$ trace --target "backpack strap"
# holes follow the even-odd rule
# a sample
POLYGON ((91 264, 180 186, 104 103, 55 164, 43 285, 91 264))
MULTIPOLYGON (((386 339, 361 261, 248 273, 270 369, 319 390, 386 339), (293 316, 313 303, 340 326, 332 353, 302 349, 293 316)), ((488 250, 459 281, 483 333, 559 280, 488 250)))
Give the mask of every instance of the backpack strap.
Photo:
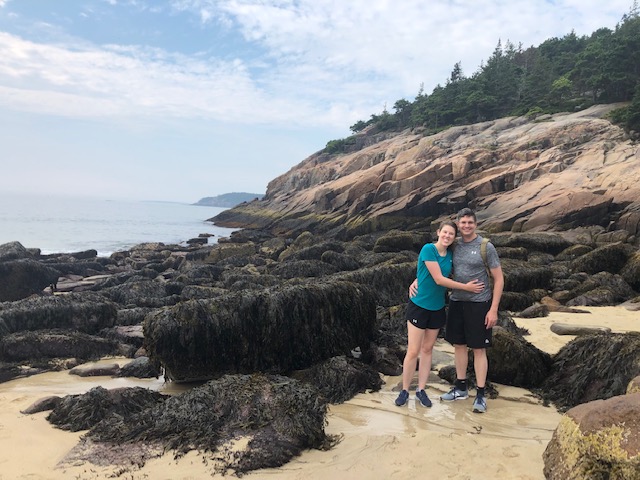
POLYGON ((487 245, 491 239, 483 237, 482 241, 481 242, 480 251, 481 255, 488 277, 491 282, 492 278, 492 277, 490 269, 488 264, 487 245))

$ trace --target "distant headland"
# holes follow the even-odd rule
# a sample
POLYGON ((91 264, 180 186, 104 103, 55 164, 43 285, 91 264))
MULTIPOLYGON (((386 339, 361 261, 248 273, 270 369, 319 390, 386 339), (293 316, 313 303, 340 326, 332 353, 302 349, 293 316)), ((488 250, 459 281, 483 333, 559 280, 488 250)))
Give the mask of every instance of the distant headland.
POLYGON ((242 192, 233 192, 210 197, 206 197, 202 198, 193 205, 221 207, 226 208, 231 208, 245 202, 251 201, 255 199, 261 200, 265 195, 261 194, 242 192))

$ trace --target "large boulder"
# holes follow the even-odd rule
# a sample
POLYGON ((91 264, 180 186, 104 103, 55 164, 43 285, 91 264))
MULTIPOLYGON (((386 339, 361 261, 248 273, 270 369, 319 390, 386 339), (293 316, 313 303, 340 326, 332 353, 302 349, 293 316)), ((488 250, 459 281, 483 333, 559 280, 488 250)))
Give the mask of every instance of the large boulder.
POLYGON ((190 381, 215 378, 225 373, 284 372, 305 368, 334 356, 348 353, 356 346, 368 346, 374 336, 376 323, 375 296, 371 288, 353 283, 335 281, 319 283, 294 285, 231 293, 211 299, 187 301, 149 314, 143 323, 148 357, 164 366, 166 378, 177 381, 190 381))
POLYGON ((547 377, 551 366, 551 356, 540 350, 520 336, 510 332, 501 327, 494 327, 493 331, 492 346, 487 352, 491 381, 503 384, 527 388, 539 387, 547 377))
POLYGON ((0 262, 4 262, 12 260, 25 259, 33 259, 34 255, 19 242, 15 241, 0 245, 0 262))
POLYGON ((129 307, 148 307, 155 308, 175 304, 180 299, 178 295, 171 295, 167 290, 167 283, 159 280, 152 280, 140 276, 136 276, 129 279, 123 284, 107 288, 100 290, 100 294, 119 304, 129 307))
POLYGON ((603 271, 587 277, 585 281, 580 284, 570 292, 566 301, 566 306, 602 306, 619 304, 634 297, 635 293, 629 285, 620 275, 603 271))
POLYGON ((81 332, 56 330, 32 331, 16 332, 0 338, 0 359, 7 361, 19 361, 61 358, 96 359, 109 355, 118 355, 123 353, 117 341, 98 337, 81 332))
POLYGON ((630 332, 623 334, 608 334, 604 333, 581 336, 577 337, 566 345, 554 356, 550 374, 542 386, 542 393, 545 399, 554 403, 559 409, 564 410, 583 403, 624 394, 630 381, 640 374, 640 332, 630 332))
POLYGON ((416 277, 416 259, 412 262, 408 262, 395 264, 386 262, 369 267, 359 269, 355 271, 345 272, 340 272, 332 276, 334 279, 357 283, 371 287, 375 293, 377 305, 387 307, 404 303, 408 300, 408 292, 409 286, 416 277))
POLYGON ((543 454, 544 464, 544 475, 549 480, 584 479, 640 480, 640 393, 632 393, 603 400, 597 400, 577 406, 567 411, 561 420, 543 454))
POLYGON ((37 293, 41 293, 44 288, 56 283, 61 273, 57 270, 47 266, 35 260, 27 258, 6 261, 0 262, 0 302, 14 301, 23 299, 37 293))
POLYGON ((525 261, 512 259, 501 259, 501 265, 504 273, 505 291, 520 292, 525 292, 529 290, 540 288, 546 289, 550 286, 552 278, 552 272, 548 267, 535 265, 525 261))
POLYGON ((619 273, 626 264, 629 259, 636 249, 627 243, 616 242, 599 247, 571 261, 571 269, 575 272, 585 272, 591 274, 602 272, 619 273))
POLYGON ((34 297, 10 303, 0 304, 0 335, 25 330, 40 330, 56 328, 72 329, 91 334, 97 333, 104 328, 115 326, 117 315, 117 305, 95 292, 83 292, 57 296, 34 297))

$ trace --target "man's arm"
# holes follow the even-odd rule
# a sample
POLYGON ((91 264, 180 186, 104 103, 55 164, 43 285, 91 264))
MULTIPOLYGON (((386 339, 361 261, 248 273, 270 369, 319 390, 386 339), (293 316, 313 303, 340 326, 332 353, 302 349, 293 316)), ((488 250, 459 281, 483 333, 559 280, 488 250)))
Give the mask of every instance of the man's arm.
POLYGON ((493 281, 493 290, 491 307, 485 318, 485 325, 487 329, 496 325, 498 318, 498 309, 504 286, 504 276, 500 265, 498 267, 490 269, 491 274, 493 281))

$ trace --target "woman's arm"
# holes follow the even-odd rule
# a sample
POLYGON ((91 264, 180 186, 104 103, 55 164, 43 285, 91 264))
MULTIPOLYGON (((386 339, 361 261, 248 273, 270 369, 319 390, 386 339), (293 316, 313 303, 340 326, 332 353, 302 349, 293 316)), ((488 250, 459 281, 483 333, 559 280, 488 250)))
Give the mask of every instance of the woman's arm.
POLYGON ((485 285, 476 279, 466 283, 457 282, 447 277, 443 276, 438 262, 434 261, 424 261, 425 265, 437 285, 443 286, 452 289, 458 289, 474 293, 478 293, 482 291, 485 285))

